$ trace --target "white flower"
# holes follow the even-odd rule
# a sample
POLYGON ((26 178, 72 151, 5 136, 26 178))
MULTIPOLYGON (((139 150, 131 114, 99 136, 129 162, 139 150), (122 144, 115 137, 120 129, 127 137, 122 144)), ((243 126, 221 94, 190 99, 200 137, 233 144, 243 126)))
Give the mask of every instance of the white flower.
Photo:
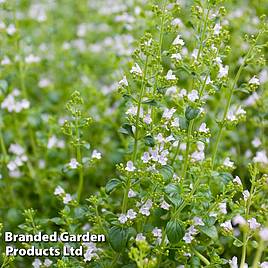
POLYGON ((204 151, 194 151, 191 155, 191 159, 194 161, 203 161, 205 159, 205 155, 204 151))
POLYGON ((141 207, 139 211, 142 215, 149 216, 150 214, 150 210, 152 206, 152 204, 153 204, 151 200, 149 200, 151 199, 147 200, 145 204, 142 206, 141 207))
POLYGON ((23 147, 18 144, 11 144, 9 148, 9 152, 14 154, 20 156, 23 154, 24 154, 25 151, 23 147))
POLYGON ((206 123, 202 123, 199 128, 199 132, 208 133, 209 132, 209 128, 206 127, 206 123))
POLYGON ((174 75, 172 70, 169 70, 166 75, 166 79, 169 80, 176 80, 176 76, 174 75))
POLYGON ((164 199, 161 203, 160 207, 165 210, 169 210, 170 206, 170 204, 168 204, 164 199))
POLYGON ((253 162, 258 163, 264 164, 268 164, 268 158, 266 154, 266 151, 264 150, 260 151, 257 152, 255 157, 253 158, 253 162))
POLYGON ((9 58, 10 57, 5 56, 4 57, 1 62, 1 65, 9 65, 11 62, 9 58))
POLYGON ((176 118, 172 121, 171 126, 176 127, 180 127, 180 125, 179 118, 176 118))
POLYGON ((132 220, 133 219, 135 219, 137 214, 133 209, 129 209, 127 212, 127 216, 126 214, 127 218, 128 218, 132 220))
POLYGON ((230 261, 229 259, 230 268, 238 268, 238 260, 236 256, 234 256, 230 261))
POLYGON ((130 73, 133 73, 138 75, 142 75, 142 71, 140 67, 136 62, 135 64, 130 71, 130 73))
POLYGON ((128 82, 126 76, 123 76, 123 79, 119 81, 119 85, 122 86, 128 86, 128 82))
POLYGON ((63 199, 63 203, 66 204, 68 204, 71 200, 72 202, 72 197, 68 192, 63 199))
POLYGON ((93 242, 89 242, 91 243, 87 243, 86 246, 88 247, 85 253, 84 254, 84 262, 91 261, 92 259, 93 258, 98 259, 99 257, 96 252, 100 250, 100 249, 97 248, 93 242))
POLYGON ((128 193, 128 198, 132 198, 137 196, 136 192, 134 192, 131 188, 128 193))
POLYGON ((156 237, 161 238, 162 236, 162 230, 159 228, 155 227, 152 231, 153 236, 156 237))
POLYGON ((219 67, 220 65, 219 73, 218 74, 218 78, 222 78, 227 76, 228 75, 229 67, 228 65, 224 66, 220 64, 219 67))
POLYGON ((220 33, 221 28, 222 30, 222 26, 221 25, 217 23, 214 27, 213 29, 214 31, 214 35, 219 35, 220 33))
POLYGON ((57 186, 54 191, 54 195, 60 195, 65 193, 64 189, 60 186, 57 186))
POLYGON ((128 219, 126 215, 124 214, 120 214, 118 218, 119 222, 122 224, 126 223, 128 219))
POLYGON ((228 231, 232 231, 233 229, 232 225, 230 220, 228 220, 219 225, 225 230, 228 231))
POLYGON ((223 163, 224 166, 232 168, 234 167, 234 162, 231 161, 229 157, 225 158, 225 159, 223 163))
POLYGON ((237 176, 235 176, 235 179, 234 177, 233 182, 239 184, 237 185, 242 185, 241 179, 237 176))
POLYGON ((172 53, 171 58, 176 60, 177 61, 182 60, 182 57, 180 53, 175 53, 177 54, 173 54, 172 53))
POLYGON ((32 264, 34 268, 40 268, 42 264, 42 262, 38 259, 36 258, 32 264))
POLYGON ((128 161, 126 165, 125 170, 130 171, 128 172, 132 172, 136 169, 132 161, 128 161))
POLYGON ((183 38, 182 40, 180 35, 177 35, 177 36, 174 40, 172 44, 173 45, 179 45, 183 46, 185 44, 183 40, 183 38))
POLYGON ((97 159, 101 159, 102 156, 100 152, 96 150, 93 150, 92 154, 93 155, 91 156, 93 160, 94 158, 97 159))
POLYGON ((259 79, 255 76, 254 76, 249 80, 249 84, 254 85, 255 85, 259 86, 260 84, 260 83, 259 79))
POLYGON ((264 261, 266 262, 262 262, 260 266, 260 268, 268 268, 268 262, 264 261))
POLYGON ((141 158, 143 162, 144 163, 148 163, 150 159, 150 156, 148 152, 144 152, 143 156, 141 158))
POLYGON ((44 261, 44 266, 46 267, 50 267, 53 262, 49 259, 47 257, 44 261))
POLYGON ((242 195, 243 193, 243 196, 244 200, 247 201, 250 196, 250 194, 248 190, 244 190, 246 191, 243 191, 242 195))
POLYGON ((142 233, 138 233, 135 240, 138 241, 145 241, 146 239, 146 238, 142 233))
POLYGON ((196 216, 193 218, 194 224, 195 225, 204 226, 205 225, 202 219, 202 218, 196 216))
POLYGON ((259 224, 255 218, 252 218, 248 220, 249 225, 250 229, 254 230, 260 227, 261 226, 260 223, 259 224))
POLYGON ((50 86, 51 85, 51 81, 50 80, 46 78, 43 78, 39 80, 38 86, 41 88, 45 88, 50 86))
POLYGON ((16 32, 16 28, 14 24, 10 24, 6 29, 6 31, 8 35, 12 35, 16 32))
POLYGON ((171 108, 171 109, 166 108, 164 111, 163 115, 161 116, 164 118, 170 120, 168 119, 172 119, 171 118, 176 111, 176 109, 175 108, 171 108))
POLYGON ((226 202, 223 202, 219 204, 219 209, 222 214, 227 214, 227 209, 226 202))
POLYGON ((266 227, 267 228, 262 228, 259 233, 260 237, 263 241, 268 241, 268 228, 266 227))
POLYGON ((261 140, 257 137, 256 137, 251 141, 253 142, 251 142, 254 147, 256 148, 260 146, 261 144, 261 140))
POLYGON ((259 96, 256 92, 253 92, 252 95, 249 96, 244 102, 245 106, 251 106, 255 104, 257 100, 259 100, 260 97, 259 96))
POLYGON ((152 119, 150 114, 146 114, 143 120, 145 124, 146 123, 148 125, 152 123, 152 119))
POLYGON ((239 224, 240 225, 245 225, 246 224, 246 220, 240 215, 237 215, 232 219, 232 223, 235 225, 239 224))
POLYGON ((187 96, 189 100, 193 102, 198 99, 199 99, 198 91, 196 90, 192 90, 187 96))
POLYGON ((27 64, 36 63, 40 62, 40 57, 36 56, 32 54, 28 55, 26 58, 25 56, 25 61, 27 64))
POLYGON ((198 233, 194 226, 193 225, 189 227, 186 232, 183 238, 183 240, 186 242, 184 243, 190 244, 194 238, 194 234, 195 235, 198 233))
POLYGON ((72 158, 69 163, 70 164, 68 164, 71 169, 75 169, 79 166, 79 162, 76 162, 78 161, 74 158, 72 158))

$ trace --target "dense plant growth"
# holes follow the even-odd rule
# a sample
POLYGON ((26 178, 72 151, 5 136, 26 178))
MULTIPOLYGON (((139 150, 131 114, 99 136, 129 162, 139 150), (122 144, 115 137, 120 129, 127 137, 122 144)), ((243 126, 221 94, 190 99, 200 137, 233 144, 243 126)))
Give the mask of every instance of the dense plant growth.
POLYGON ((267 55, 267 0, 239 1, 208 0, 182 1, 124 0, 80 1, 63 0, 29 1, 0 1, 1 10, 0 31, 1 39, 0 68, 0 146, 1 150, 0 191, 1 267, 133 267, 239 267, 268 268, 268 111, 268 71, 265 60, 267 55), (59 232, 104 234, 107 241, 100 243, 65 242, 47 243, 15 243, 17 248, 72 247, 83 246, 84 256, 26 257, 5 255, 4 231, 34 234, 59 232))

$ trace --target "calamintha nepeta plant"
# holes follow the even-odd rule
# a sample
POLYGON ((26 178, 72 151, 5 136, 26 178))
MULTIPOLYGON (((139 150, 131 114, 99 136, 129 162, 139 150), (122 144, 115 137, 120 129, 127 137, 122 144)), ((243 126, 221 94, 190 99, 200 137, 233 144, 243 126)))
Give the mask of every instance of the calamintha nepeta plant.
MULTIPOLYGON (((47 90, 48 98, 53 105, 48 104, 50 116, 40 111, 42 121, 35 118, 27 86, 31 84, 28 75, 32 72, 24 64, 38 64, 42 59, 32 54, 17 59, 20 89, 8 90, 8 85, 2 81, 0 85, 4 93, 1 102, 0 141, 5 189, 14 204, 16 185, 8 183, 7 178, 30 177, 33 181, 43 213, 28 209, 24 213, 25 222, 18 227, 28 233, 58 230, 73 233, 93 232, 106 234, 106 243, 83 243, 84 257, 36 258, 32 263, 33 267, 200 267, 263 268, 268 267, 268 204, 267 193, 268 189, 267 126, 267 71, 264 67, 265 61, 267 26, 265 16, 256 17, 251 29, 235 26, 247 16, 231 10, 235 3, 215 0, 191 1, 135 1, 117 5, 113 3, 110 10, 100 4, 98 18, 102 20, 104 15, 125 11, 122 15, 114 17, 116 22, 125 22, 122 31, 130 31, 137 36, 141 27, 145 33, 130 51, 123 47, 114 47, 121 62, 108 55, 110 62, 94 58, 94 54, 106 49, 114 41, 110 38, 90 46, 90 56, 85 53, 87 33, 94 25, 80 24, 76 34, 80 38, 58 45, 59 40, 53 40, 56 50, 55 55, 49 54, 45 60, 52 58, 61 67, 63 63, 57 55, 64 55, 72 48, 66 68, 73 64, 73 55, 79 59, 81 54, 90 58, 89 68, 82 61, 77 74, 81 75, 81 80, 74 83, 75 88, 82 89, 72 93, 69 99, 61 96, 67 104, 65 111, 59 103, 60 115, 53 116, 53 107, 60 99, 50 80, 43 77, 38 84, 47 90), (15 138, 3 129, 14 117, 14 124, 19 130, 19 120, 26 120, 16 143, 10 142, 15 138), (124 72, 105 77, 103 70, 117 69, 119 63, 124 72), (119 82, 108 86, 104 83, 115 77, 119 82), (94 76, 90 79, 85 75, 93 72, 98 78, 93 86, 94 76), (51 202, 49 211, 45 212, 48 198, 51 202), (102 95, 96 90, 103 82, 102 95), (48 188, 48 195, 44 194, 43 186, 48 188), (25 136, 30 140, 25 144, 25 136), (101 110, 104 120, 99 116, 101 110), (65 138, 59 130, 60 125, 65 138), (97 181, 107 179, 106 183, 97 181)), ((2 267, 9 267, 16 259, 3 255, 2 267)), ((9 212, 5 226, 11 218, 21 217, 16 210, 9 212)), ((132 38, 123 35, 116 39, 130 45, 132 38)), ((7 35, 19 29, 19 21, 15 20, 16 27, 8 26, 7 35)), ((101 34, 113 27, 107 24, 98 27, 101 34)), ((21 55, 23 44, 18 37, 17 43, 21 55)), ((67 245, 59 240, 55 246, 67 245)), ((84 15, 85 5, 79 12, 84 15)), ((91 9, 97 8, 89 3, 91 9)), ((41 21, 45 17, 39 14, 41 21)), ((44 45, 41 50, 47 51, 44 45)))

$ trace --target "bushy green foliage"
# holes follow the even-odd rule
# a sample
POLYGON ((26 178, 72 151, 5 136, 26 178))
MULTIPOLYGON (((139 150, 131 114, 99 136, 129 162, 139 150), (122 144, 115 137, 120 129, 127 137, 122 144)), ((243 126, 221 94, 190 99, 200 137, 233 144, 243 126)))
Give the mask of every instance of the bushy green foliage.
POLYGON ((267 49, 267 0, 241 1, 205 0, 147 0, 82 0, 10 1, 0 0, 1 15, 0 22, 1 47, 0 60, 0 194, 1 267, 126 267, 218 267, 245 268, 268 267, 268 112, 268 71, 266 63, 267 49), (45 243, 15 243, 18 248, 83 246, 84 256, 35 257, 5 256, 4 231, 33 234, 58 232, 104 234, 108 241, 100 243, 65 242, 45 243))

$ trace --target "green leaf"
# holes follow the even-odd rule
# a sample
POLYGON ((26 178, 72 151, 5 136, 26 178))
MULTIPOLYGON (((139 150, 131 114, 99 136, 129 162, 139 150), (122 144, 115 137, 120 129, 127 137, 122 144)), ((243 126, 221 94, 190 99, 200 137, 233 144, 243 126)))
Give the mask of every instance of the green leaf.
POLYGON ((61 225, 64 224, 64 220, 62 218, 58 217, 53 217, 55 218, 52 218, 49 220, 57 225, 61 225))
POLYGON ((185 231, 183 225, 177 220, 171 220, 167 223, 166 227, 166 231, 168 239, 171 242, 169 243, 175 244, 179 242, 183 237, 185 233, 185 231))
POLYGON ((142 103, 147 105, 154 106, 158 106, 158 104, 156 100, 152 99, 149 99, 142 102, 142 103))
POLYGON ((108 239, 111 246, 117 252, 122 250, 126 247, 128 235, 125 229, 120 227, 114 226, 110 229, 110 230, 108 234, 108 239))
POLYGON ((155 145, 155 141, 153 136, 149 135, 148 135, 144 138, 145 142, 145 146, 146 145, 150 147, 153 147, 155 145))
POLYGON ((6 80, 0 80, 0 92, 1 90, 4 94, 5 93, 8 87, 8 84, 6 80))
POLYGON ((130 135, 133 137, 134 137, 134 132, 133 134, 132 126, 130 124, 126 123, 122 125, 122 126, 118 131, 123 134, 130 135))
POLYGON ((190 106, 189 105, 186 109, 185 114, 185 116, 188 121, 192 120, 198 116, 200 110, 196 108, 194 108, 190 106))
POLYGON ((173 177, 174 172, 173 167, 169 165, 164 165, 166 166, 162 166, 162 168, 160 170, 160 174, 162 174, 163 178, 166 180, 171 180, 173 177))
POLYGON ((242 247, 243 246, 243 242, 241 240, 237 239, 235 239, 233 243, 234 246, 238 247, 242 247))
POLYGON ((218 235, 217 228, 214 226, 200 226, 200 229, 202 233, 203 233, 214 240, 218 239, 218 235))
POLYGON ((107 194, 110 194, 113 190, 122 185, 122 182, 118 179, 114 178, 110 180, 109 180, 105 187, 105 190, 107 194))

